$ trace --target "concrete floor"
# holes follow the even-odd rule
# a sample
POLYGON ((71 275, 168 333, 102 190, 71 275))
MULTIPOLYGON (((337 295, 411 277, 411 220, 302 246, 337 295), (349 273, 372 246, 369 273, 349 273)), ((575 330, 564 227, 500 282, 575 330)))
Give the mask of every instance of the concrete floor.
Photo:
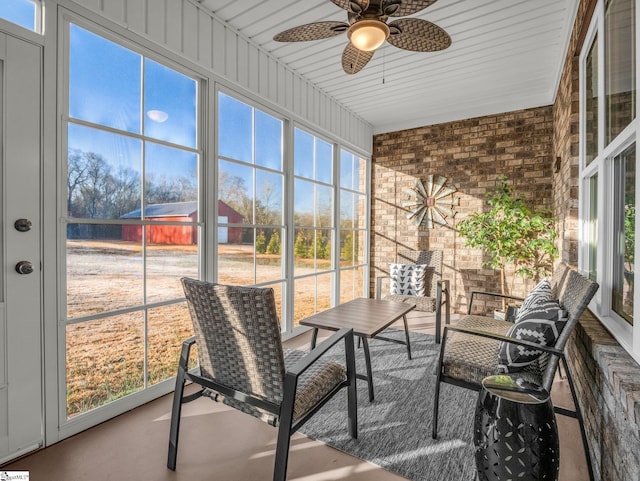
MULTIPOLYGON (((267 481, 272 479, 276 437, 276 430, 252 417, 238 412, 222 404, 203 399, 184 405, 177 470, 173 472, 166 469, 166 454, 171 405, 171 396, 166 396, 31 455, 4 466, 2 470, 29 471, 31 480, 64 481, 105 481, 109 480, 130 481, 198 481, 213 480, 236 481, 267 481)), ((296 433, 292 438, 288 472, 288 481, 314 481, 337 480, 368 481, 392 481, 405 479, 379 467, 346 454, 296 433)), ((560 481, 587 481, 588 477, 577 420, 557 416, 561 450, 560 481)), ((432 334, 435 326, 433 315, 411 313, 409 321, 412 330, 432 334)), ((566 381, 558 380, 553 389, 553 402, 565 406, 570 397, 566 381)), ((308 345, 310 335, 306 334, 288 342, 291 346, 308 345)), ((430 426, 423 426, 426 436, 430 436, 430 426)))

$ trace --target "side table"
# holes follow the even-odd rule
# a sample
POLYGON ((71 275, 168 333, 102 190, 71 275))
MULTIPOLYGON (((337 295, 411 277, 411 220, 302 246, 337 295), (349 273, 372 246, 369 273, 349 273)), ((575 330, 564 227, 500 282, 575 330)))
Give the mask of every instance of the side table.
POLYGON ((523 481, 537 481, 542 480, 557 481, 559 469, 559 446, 556 422, 549 394, 545 389, 514 374, 489 376, 483 380, 476 407, 474 429, 475 458, 479 481, 502 481, 512 479, 523 481))

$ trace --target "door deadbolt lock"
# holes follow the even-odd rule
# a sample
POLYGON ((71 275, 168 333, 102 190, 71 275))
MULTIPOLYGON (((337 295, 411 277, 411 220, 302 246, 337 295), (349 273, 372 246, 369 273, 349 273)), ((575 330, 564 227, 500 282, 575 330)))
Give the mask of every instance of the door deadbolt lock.
POLYGON ((15 221, 14 226, 17 231, 24 232, 30 231, 32 227, 32 223, 29 219, 22 218, 15 221))
POLYGON ((31 262, 27 261, 21 261, 16 264, 15 268, 16 272, 22 275, 31 274, 33 271, 33 266, 31 262))

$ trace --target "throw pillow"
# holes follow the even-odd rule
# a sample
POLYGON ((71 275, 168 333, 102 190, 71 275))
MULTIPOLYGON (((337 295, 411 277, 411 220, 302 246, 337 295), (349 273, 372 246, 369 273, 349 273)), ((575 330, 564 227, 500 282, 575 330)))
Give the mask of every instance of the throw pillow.
MULTIPOLYGON (((517 319, 506 335, 515 339, 524 340, 546 346, 554 346, 567 321, 565 312, 555 300, 539 300, 524 313, 519 312, 517 319)), ((536 361, 543 351, 512 343, 502 342, 499 347, 498 358, 498 367, 501 372, 517 372, 536 361)))
POLYGON ((421 264, 390 264, 390 293, 393 294, 417 296, 425 296, 426 289, 425 278, 425 274, 427 269, 427 265, 421 264))
MULTIPOLYGON (((552 299, 551 290, 551 284, 547 279, 543 279, 533 288, 525 298, 522 303, 520 307, 518 312, 518 316, 525 315, 531 306, 537 303, 544 302, 552 299)), ((516 323, 518 318, 516 317, 516 323)))

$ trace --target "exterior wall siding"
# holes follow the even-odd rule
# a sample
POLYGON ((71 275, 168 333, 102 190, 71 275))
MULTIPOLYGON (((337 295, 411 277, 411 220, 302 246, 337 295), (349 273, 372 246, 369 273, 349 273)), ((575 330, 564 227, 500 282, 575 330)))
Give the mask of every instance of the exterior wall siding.
POLYGON ((371 152, 372 126, 272 57, 258 46, 237 32, 204 7, 192 0, 67 0, 89 9, 103 17, 205 68, 226 81, 229 87, 236 85, 279 106, 368 154, 371 152))

